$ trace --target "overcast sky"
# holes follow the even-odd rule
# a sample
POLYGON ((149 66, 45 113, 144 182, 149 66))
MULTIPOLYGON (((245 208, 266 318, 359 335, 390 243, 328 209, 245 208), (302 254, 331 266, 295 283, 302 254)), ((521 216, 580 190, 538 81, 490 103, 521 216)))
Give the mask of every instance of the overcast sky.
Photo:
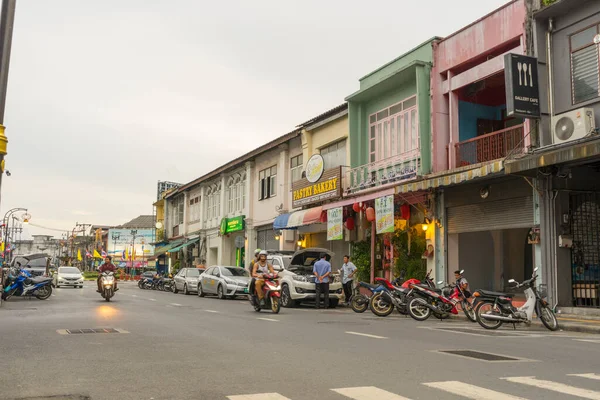
MULTIPOLYGON (((414 1, 302 0, 207 1, 197 0, 18 0, 14 30, 5 124, 9 141, 7 167, 13 176, 3 178, 1 214, 13 207, 28 207, 34 224, 57 229, 72 229, 76 222, 108 225, 123 223, 141 214, 151 214, 158 179, 185 183, 256 147, 294 129, 296 125, 343 102, 344 97, 357 90, 359 78, 433 36, 446 36, 505 3, 501 0, 414 1)), ((28 233, 61 234, 29 226, 28 233)))

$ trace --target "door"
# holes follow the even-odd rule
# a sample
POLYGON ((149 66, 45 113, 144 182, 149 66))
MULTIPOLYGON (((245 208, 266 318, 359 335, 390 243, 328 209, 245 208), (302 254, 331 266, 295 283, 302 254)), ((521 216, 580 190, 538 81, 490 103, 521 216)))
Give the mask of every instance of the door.
POLYGON ((174 279, 175 281, 175 285, 177 290, 183 290, 183 284, 185 269, 181 269, 176 275, 174 279))
POLYGON ((527 196, 464 205, 453 207, 447 207, 448 231, 449 234, 458 233, 477 232, 519 228, 530 228, 533 224, 533 197, 527 196))
POLYGON ((217 292, 218 285, 220 281, 221 274, 220 273, 220 269, 216 266, 213 270, 211 278, 211 292, 216 294, 217 292))
POLYGON ((213 267, 209 268, 205 271, 205 272, 200 275, 200 280, 202 287, 203 291, 206 293, 208 292, 209 288, 210 277, 213 269, 213 267))

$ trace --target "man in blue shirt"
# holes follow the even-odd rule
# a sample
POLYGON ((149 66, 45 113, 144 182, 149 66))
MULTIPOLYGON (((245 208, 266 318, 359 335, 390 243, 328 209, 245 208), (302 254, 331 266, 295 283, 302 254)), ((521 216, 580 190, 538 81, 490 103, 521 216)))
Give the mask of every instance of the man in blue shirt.
POLYGON ((327 308, 329 307, 329 277, 331 273, 331 264, 326 259, 326 253, 321 253, 321 259, 314 264, 313 268, 313 272, 315 276, 316 298, 316 308, 319 309, 320 307, 320 300, 321 294, 323 291, 324 299, 324 307, 327 308))

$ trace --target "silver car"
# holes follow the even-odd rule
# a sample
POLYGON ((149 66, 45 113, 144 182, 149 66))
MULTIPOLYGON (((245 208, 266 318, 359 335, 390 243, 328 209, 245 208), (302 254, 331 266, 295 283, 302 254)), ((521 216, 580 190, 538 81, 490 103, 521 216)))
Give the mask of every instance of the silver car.
POLYGON ((203 272, 203 269, 193 268, 183 268, 175 275, 174 279, 173 292, 177 293, 181 290, 186 296, 192 292, 196 292, 198 286, 199 278, 203 272))
POLYGON ((81 272, 78 268, 74 267, 67 266, 63 266, 58 268, 57 272, 54 274, 52 283, 54 287, 58 288, 61 286, 71 286, 76 287, 83 288, 83 284, 84 280, 81 272))
POLYGON ((201 276, 200 281, 197 288, 198 296, 203 297, 207 294, 216 294, 219 299, 231 298, 238 296, 247 295, 248 291, 247 287, 250 281, 250 277, 248 273, 244 268, 229 266, 214 266, 207 269, 205 273, 201 276))

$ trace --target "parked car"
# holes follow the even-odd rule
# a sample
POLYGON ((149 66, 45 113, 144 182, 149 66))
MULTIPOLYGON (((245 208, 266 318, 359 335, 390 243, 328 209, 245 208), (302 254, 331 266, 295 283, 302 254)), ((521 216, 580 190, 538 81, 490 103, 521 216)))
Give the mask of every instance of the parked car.
POLYGON ((49 272, 48 266, 50 262, 51 258, 47 254, 43 253, 36 253, 36 254, 17 256, 11 261, 11 266, 16 266, 20 264, 21 268, 22 268, 28 271, 34 276, 48 276, 49 272))
POLYGON ((76 287, 83 288, 83 275, 79 269, 75 267, 65 266, 61 266, 54 275, 52 283, 54 287, 58 288, 61 286, 71 286, 76 287))
POLYGON ((193 268, 183 268, 175 275, 174 279, 173 292, 177 294, 180 290, 186 295, 197 291, 198 283, 200 275, 205 271, 203 269, 193 268))
POLYGON ((150 279, 154 278, 154 277, 156 273, 155 271, 146 271, 141 274, 140 280, 147 278, 151 278, 150 279))
MULTIPOLYGON (((283 307, 293 307, 303 302, 312 301, 316 301, 315 277, 313 274, 313 266, 315 262, 319 260, 321 254, 325 253, 328 261, 336 254, 324 248, 306 248, 298 251, 290 255, 288 253, 278 252, 269 253, 267 259, 279 274, 281 278, 282 292, 281 302, 283 307)), ((341 299, 343 291, 341 282, 338 276, 332 275, 330 280, 329 297, 330 307, 335 308, 341 299)))
POLYGON ((203 297, 207 294, 216 294, 219 299, 232 298, 236 296, 247 295, 247 289, 250 279, 248 272, 244 268, 229 266, 214 266, 209 268, 201 276, 197 288, 198 296, 203 297))

